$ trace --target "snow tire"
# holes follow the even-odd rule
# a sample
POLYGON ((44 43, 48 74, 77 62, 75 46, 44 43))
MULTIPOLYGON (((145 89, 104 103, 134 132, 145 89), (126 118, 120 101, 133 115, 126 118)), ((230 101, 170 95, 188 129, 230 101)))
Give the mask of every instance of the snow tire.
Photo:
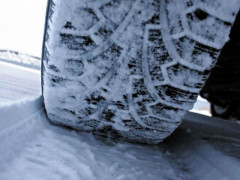
POLYGON ((228 35, 232 24, 239 9, 239 1, 217 0, 212 1, 200 0, 134 0, 50 0, 49 3, 43 51, 43 95, 48 118, 54 123, 59 124, 86 131, 92 131, 100 134, 113 136, 120 135, 131 141, 149 143, 158 143, 170 135, 179 125, 185 113, 192 108, 198 96, 200 91, 208 77, 211 69, 214 65, 222 47, 228 39, 228 35))

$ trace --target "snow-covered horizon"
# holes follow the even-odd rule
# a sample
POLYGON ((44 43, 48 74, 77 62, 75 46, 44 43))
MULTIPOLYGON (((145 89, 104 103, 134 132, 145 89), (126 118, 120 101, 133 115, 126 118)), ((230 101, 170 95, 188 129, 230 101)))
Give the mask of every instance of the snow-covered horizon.
POLYGON ((25 67, 28 67, 34 69, 40 70, 41 68, 41 59, 39 57, 33 56, 19 52, 8 50, 1 50, 0 48, 0 61, 6 62, 18 65, 25 67))

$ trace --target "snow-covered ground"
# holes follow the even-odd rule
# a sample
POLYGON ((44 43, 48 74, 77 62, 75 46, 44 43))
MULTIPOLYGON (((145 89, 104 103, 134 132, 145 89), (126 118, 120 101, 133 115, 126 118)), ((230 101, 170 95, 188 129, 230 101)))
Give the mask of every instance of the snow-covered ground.
MULTIPOLYGON (((182 179, 184 172, 174 169, 169 161, 168 157, 156 147, 136 145, 123 142, 116 142, 109 140, 95 139, 93 135, 85 133, 80 133, 70 130, 53 126, 49 124, 38 102, 42 99, 37 99, 36 101, 25 103, 15 107, 25 111, 35 112, 29 119, 20 119, 16 124, 5 127, 3 133, 0 134, 2 148, 9 148, 11 151, 4 151, 0 157, 1 161, 0 165, 5 168, 1 168, 0 179, 7 179, 11 180, 16 179, 69 179, 73 180, 84 179, 134 179, 156 179, 156 177, 164 179, 182 179), (22 106, 30 103, 31 109, 26 110, 22 106)), ((0 123, 5 120, 2 117, 0 123)), ((8 111, 8 107, 3 110, 8 111)))
POLYGON ((40 70, 41 68, 41 59, 37 57, 28 55, 26 54, 21 53, 14 51, 4 50, 0 50, 0 61, 7 62, 14 64, 20 65, 26 67, 28 67, 34 69, 40 70))
POLYGON ((40 73, 32 70, 5 63, 0 63, 0 69, 1 76, 0 91, 2 104, 6 102, 12 102, 17 99, 26 98, 33 100, 24 101, 13 104, 5 105, 0 105, 0 150, 1 154, 0 159, 0 180, 30 179, 91 179, 156 179, 212 179, 234 179, 238 180, 240 176, 240 140, 240 129, 239 125, 214 119, 212 121, 208 118, 200 115, 188 114, 185 118, 181 127, 169 138, 161 144, 156 146, 129 143, 119 140, 113 140, 95 136, 90 133, 77 132, 73 130, 55 126, 49 123, 44 113, 41 97, 36 98, 40 92, 40 73))
POLYGON ((40 94, 40 71, 38 70, 28 68, 8 63, 0 61, 0 105, 2 104, 11 103, 15 101, 36 96, 40 94))

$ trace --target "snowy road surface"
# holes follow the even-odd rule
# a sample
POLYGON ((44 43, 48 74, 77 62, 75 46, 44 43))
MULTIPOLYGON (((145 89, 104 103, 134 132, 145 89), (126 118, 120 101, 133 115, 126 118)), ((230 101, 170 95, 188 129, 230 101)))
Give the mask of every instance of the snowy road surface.
POLYGON ((27 98, 32 97, 37 95, 35 94, 40 94, 40 73, 39 71, 28 68, 23 67, 3 62, 0 61, 0 104, 10 103, 23 98, 27 98))
MULTIPOLYGON (((41 97, 31 100, 6 106, 0 106, 0 173, 0 180, 31 179, 69 179, 74 180, 85 179, 89 180, 94 179, 117 179, 121 180, 130 179, 156 180, 163 179, 212 179, 234 179, 238 180, 240 176, 240 129, 239 124, 209 118, 205 116, 193 114, 188 114, 181 126, 174 134, 161 144, 154 146, 128 143, 121 140, 115 140, 107 139, 95 136, 89 133, 83 133, 50 124, 44 114, 41 97)), ((1 76, 1 82, 0 86, 1 98, 7 100, 12 101, 18 96, 23 95, 32 96, 33 91, 38 91, 39 85, 37 89, 32 90, 34 84, 39 82, 34 80, 33 74, 24 75, 22 70, 15 71, 10 78, 5 67, 6 72, 0 68, 1 76), (21 84, 24 88, 18 88, 19 80, 14 89, 14 83, 20 76, 23 80, 21 84), (2 81, 3 77, 2 75, 7 76, 8 80, 5 85, 2 81), (11 92, 7 91, 5 87, 12 88, 11 92)))

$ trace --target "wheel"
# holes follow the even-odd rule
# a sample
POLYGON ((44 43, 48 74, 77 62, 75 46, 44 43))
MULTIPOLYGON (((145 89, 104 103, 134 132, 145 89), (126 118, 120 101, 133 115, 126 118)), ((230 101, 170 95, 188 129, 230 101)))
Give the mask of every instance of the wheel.
POLYGON ((222 103, 222 105, 211 103, 211 113, 213 117, 219 117, 224 119, 233 120, 239 120, 240 118, 240 107, 238 102, 231 102, 233 103, 229 102, 231 103, 227 103, 223 105, 222 103))
POLYGON ((92 131, 104 135, 117 133, 129 140, 137 142, 158 143, 171 134, 179 125, 184 114, 192 107, 218 56, 219 52, 226 41, 240 3, 236 2, 230 3, 226 0, 205 1, 151 0, 146 1, 140 0, 59 0, 49 2, 49 6, 43 52, 43 95, 48 118, 55 123, 86 131, 92 131))
POLYGON ((213 117, 218 117, 222 118, 227 119, 231 116, 232 112, 232 108, 230 104, 227 104, 223 106, 224 105, 219 105, 211 103, 211 113, 213 117))

